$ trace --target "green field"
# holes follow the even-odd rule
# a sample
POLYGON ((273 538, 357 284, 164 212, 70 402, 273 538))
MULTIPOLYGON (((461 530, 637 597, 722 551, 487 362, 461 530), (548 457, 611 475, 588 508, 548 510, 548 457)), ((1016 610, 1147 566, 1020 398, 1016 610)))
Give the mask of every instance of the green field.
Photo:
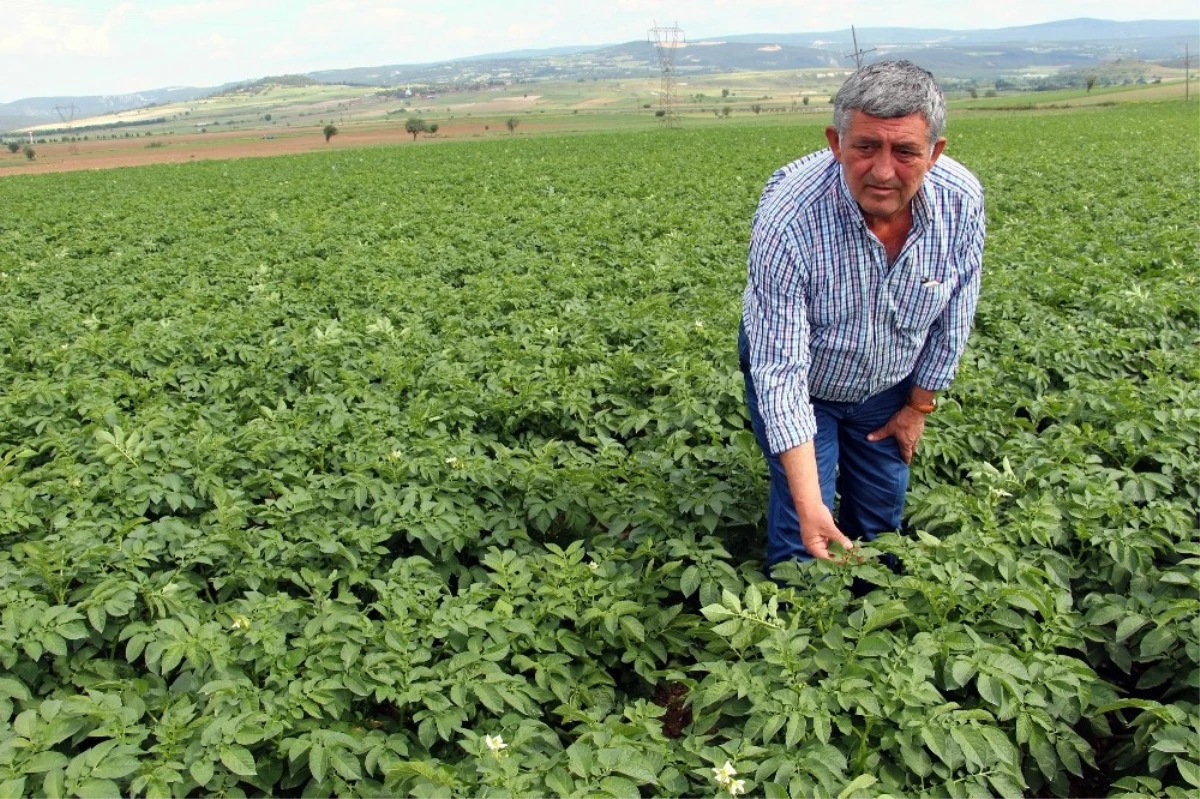
POLYGON ((761 574, 767 471, 750 432, 734 350, 751 216, 763 183, 777 166, 823 145, 823 115, 781 115, 778 122, 487 140, 3 179, 0 264, 0 796, 663 796, 730 795, 714 776, 727 761, 753 796, 1192 796, 1200 787, 1200 606, 1198 346, 1200 145, 1194 106, 1146 103, 1048 113, 951 117, 949 153, 976 171, 987 190, 989 237, 978 322, 957 382, 933 418, 914 467, 907 530, 860 549, 864 562, 788 570, 781 588, 761 574), (846 590, 855 576, 876 587, 860 600, 846 590), (883 551, 900 557, 901 575, 877 565, 883 551))

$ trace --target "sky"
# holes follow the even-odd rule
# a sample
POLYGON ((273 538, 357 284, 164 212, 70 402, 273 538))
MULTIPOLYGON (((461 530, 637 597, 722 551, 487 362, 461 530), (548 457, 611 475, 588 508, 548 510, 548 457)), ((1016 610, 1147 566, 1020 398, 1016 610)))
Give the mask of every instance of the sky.
POLYGON ((27 97, 110 95, 174 86, 210 86, 267 76, 340 68, 431 62, 509 50, 623 42, 644 39, 652 26, 677 24, 691 40, 743 33, 799 33, 879 26, 963 29, 1004 27, 1080 17, 1120 20, 1197 18, 1195 0, 1006 0, 930 0, 915 3, 875 0, 426 0, 159 0, 0 0, 0 104, 27 97))

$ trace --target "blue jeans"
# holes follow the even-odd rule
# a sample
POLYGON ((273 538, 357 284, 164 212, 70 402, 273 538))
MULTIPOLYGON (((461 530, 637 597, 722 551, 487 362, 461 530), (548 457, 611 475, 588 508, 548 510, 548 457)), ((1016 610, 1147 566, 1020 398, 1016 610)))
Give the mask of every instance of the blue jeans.
MULTIPOLYGON (((834 513, 837 498, 836 520, 839 527, 849 538, 871 540, 881 533, 899 530, 909 477, 909 468, 902 458, 894 437, 873 443, 867 440, 867 435, 882 427, 906 402, 912 379, 905 380, 859 403, 834 402, 812 399, 817 425, 814 443, 823 503, 834 513)), ((739 332, 739 356, 754 433, 769 465, 770 483, 767 518, 767 568, 789 559, 811 559, 800 538, 800 525, 780 458, 769 453, 763 420, 759 410, 757 394, 749 368, 748 343, 743 327, 739 332)))

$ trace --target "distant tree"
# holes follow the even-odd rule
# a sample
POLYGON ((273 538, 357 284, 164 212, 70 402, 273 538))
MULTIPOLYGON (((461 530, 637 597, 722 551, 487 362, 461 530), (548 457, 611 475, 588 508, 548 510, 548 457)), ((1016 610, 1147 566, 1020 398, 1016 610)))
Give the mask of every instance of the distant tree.
POLYGON ((660 118, 665 117, 666 113, 665 109, 659 109, 655 111, 655 116, 660 118))
POLYGON ((729 106, 725 106, 721 109, 722 117, 726 118, 730 117, 732 113, 733 108, 729 106))
POLYGON ((330 139, 338 133, 337 127, 331 123, 325 125, 322 131, 326 142, 328 143, 330 139))
POLYGON ((972 88, 969 90, 969 94, 972 99, 978 98, 978 91, 976 88, 972 88))
POLYGON ((1097 80, 1096 76, 1088 76, 1086 83, 1086 89, 1089 94, 1097 80))
POLYGON ((26 158, 30 161, 34 160, 36 155, 35 151, 33 147, 29 145, 25 145, 23 152, 26 158))
POLYGON ((751 111, 756 115, 760 114, 762 110, 762 106, 758 104, 752 104, 751 107, 751 111))
POLYGON ((412 135, 414 142, 420 133, 427 131, 426 121, 418 117, 410 117, 405 124, 405 128, 406 132, 412 135))
POLYGON ((804 106, 808 106, 810 102, 810 97, 806 95, 802 97, 802 103, 804 106))
POLYGON ((726 98, 730 96, 730 92, 728 88, 723 88, 721 91, 721 97, 726 98))
POLYGON ((272 121, 272 114, 268 113, 264 115, 264 120, 268 122, 272 121))
POLYGON ((428 126, 428 132, 431 134, 436 134, 439 129, 439 123, 434 123, 428 126))
POLYGON ((519 120, 515 117, 511 117, 505 122, 506 126, 510 133, 510 134, 515 131, 519 124, 519 120))
POLYGON ((8 142, 7 145, 8 151, 13 154, 16 154, 21 148, 20 142, 8 142))

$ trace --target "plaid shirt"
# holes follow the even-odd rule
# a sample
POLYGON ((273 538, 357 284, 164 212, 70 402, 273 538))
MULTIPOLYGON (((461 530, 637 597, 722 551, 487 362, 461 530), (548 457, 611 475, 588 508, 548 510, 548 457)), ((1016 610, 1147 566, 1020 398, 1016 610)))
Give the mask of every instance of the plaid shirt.
POLYGON ((896 261, 889 265, 885 248, 871 233, 829 149, 806 156, 778 170, 767 183, 755 215, 750 245, 748 282, 743 301, 743 321, 749 343, 750 365, 771 452, 777 454, 813 439, 817 430, 810 399, 859 403, 912 375, 915 385, 934 391, 950 386, 969 334, 978 298, 985 229, 983 194, 978 180, 964 167, 943 154, 927 174, 913 202, 913 227, 896 261))

